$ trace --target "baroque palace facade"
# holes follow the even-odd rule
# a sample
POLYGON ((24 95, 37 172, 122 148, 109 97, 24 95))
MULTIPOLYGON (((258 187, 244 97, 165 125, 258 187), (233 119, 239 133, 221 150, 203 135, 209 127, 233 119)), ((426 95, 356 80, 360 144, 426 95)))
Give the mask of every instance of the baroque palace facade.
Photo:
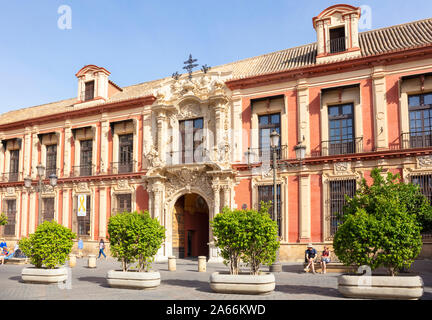
MULTIPOLYGON (((432 200, 432 18, 361 33, 357 31, 361 9, 346 5, 336 5, 326 9, 313 19, 317 42, 195 72, 121 88, 109 79, 110 73, 103 68, 88 64, 77 73, 79 95, 71 99, 9 112, 0 116, 0 166, 2 173, 0 184, 1 211, 8 215, 9 224, 2 228, 3 235, 10 244, 34 232, 39 222, 53 219, 70 228, 84 240, 86 251, 94 251, 100 238, 107 238, 108 217, 125 210, 147 210, 166 227, 166 240, 158 255, 159 260, 174 255, 180 257, 207 255, 212 262, 219 259, 208 222, 226 206, 233 208, 258 208, 261 200, 273 200, 273 175, 270 160, 270 132, 276 130, 280 135, 277 157, 277 191, 281 244, 280 256, 282 261, 303 261, 306 243, 313 242, 318 248, 331 242, 338 223, 335 213, 342 209, 345 194, 352 196, 362 178, 370 180, 370 171, 377 166, 398 174, 405 180, 419 184, 426 195, 432 200), (50 174, 58 175, 57 185, 37 192, 39 163, 45 167, 45 185, 50 174), (295 146, 300 143, 306 147, 306 157, 301 163, 296 159, 295 146), (25 186, 24 178, 32 178, 32 187, 25 186), (86 214, 79 214, 83 200, 86 214)), ((423 255, 430 255, 430 239, 425 235, 423 255)))

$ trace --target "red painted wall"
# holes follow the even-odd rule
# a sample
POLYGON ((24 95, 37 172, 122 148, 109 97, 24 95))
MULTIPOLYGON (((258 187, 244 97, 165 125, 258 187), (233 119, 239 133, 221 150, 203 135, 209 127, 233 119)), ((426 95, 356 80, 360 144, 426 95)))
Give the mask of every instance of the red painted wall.
POLYGON ((289 176, 288 179, 288 238, 288 242, 297 242, 299 239, 299 193, 298 176, 289 176))
POLYGON ((322 221, 323 217, 322 206, 322 179, 321 175, 314 174, 316 175, 311 175, 310 179, 311 183, 311 241, 316 242, 322 241, 323 236, 322 235, 322 221))
POLYGON ((248 208, 251 208, 252 204, 252 196, 251 183, 251 179, 242 179, 238 185, 234 187, 235 195, 234 199, 238 209, 241 209, 243 204, 246 204, 248 208))
POLYGON ((386 76, 386 87, 387 113, 388 135, 389 149, 395 149, 399 148, 400 144, 400 138, 401 134, 400 130, 399 97, 399 79, 400 75, 394 75, 390 76, 386 76))
POLYGON ((136 207, 138 211, 142 211, 149 210, 149 196, 147 191, 145 190, 144 190, 143 186, 138 186, 136 190, 136 207))
POLYGON ((374 121, 373 114, 373 95, 372 80, 368 78, 367 80, 361 81, 360 85, 362 114, 363 118, 363 150, 366 152, 373 151, 374 147, 374 137, 373 133, 374 129, 373 130, 374 124, 373 126, 374 121))

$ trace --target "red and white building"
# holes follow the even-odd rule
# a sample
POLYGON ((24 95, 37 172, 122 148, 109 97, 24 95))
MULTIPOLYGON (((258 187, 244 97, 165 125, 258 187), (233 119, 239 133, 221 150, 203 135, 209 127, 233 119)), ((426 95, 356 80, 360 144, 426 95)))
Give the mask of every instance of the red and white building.
MULTIPOLYGON (((86 250, 95 250, 95 244, 101 238, 107 239, 107 224, 110 216, 124 210, 147 210, 165 226, 167 237, 158 257, 208 255, 211 260, 219 259, 208 223, 225 205, 234 208, 257 208, 261 200, 273 200, 273 176, 270 164, 270 132, 276 130, 279 134, 277 188, 282 261, 303 261, 305 244, 311 242, 318 248, 331 242, 338 223, 334 213, 342 209, 345 194, 353 194, 361 178, 369 180, 371 170, 378 166, 402 176, 404 180, 420 184, 425 194, 432 200, 432 18, 360 33, 357 28, 361 9, 346 5, 334 5, 313 18, 312 27, 316 30, 317 42, 223 65, 175 78, 171 77, 122 88, 111 81, 109 70, 93 65, 84 66, 76 75, 78 82, 77 97, 44 105, 8 112, 0 116, 0 180, 1 212, 8 214, 9 224, 1 230, 9 244, 34 232, 39 222, 53 219, 70 228, 85 240, 86 250), (53 172, 58 176, 57 185, 37 193, 39 163, 45 167, 45 185, 53 172), (306 157, 300 166, 294 148, 299 142, 306 147, 306 157), (32 178, 32 188, 25 187, 24 178, 32 178)), ((430 255, 429 237, 425 237, 423 255, 430 255)))

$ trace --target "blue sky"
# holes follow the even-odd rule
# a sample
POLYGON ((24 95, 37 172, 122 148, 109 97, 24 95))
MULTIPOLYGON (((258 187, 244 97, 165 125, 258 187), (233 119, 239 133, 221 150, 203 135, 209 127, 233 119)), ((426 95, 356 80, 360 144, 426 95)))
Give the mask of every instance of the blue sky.
POLYGON ((372 29, 384 27, 431 17, 432 1, 426 0, 333 1, 321 0, 296 1, 286 0, 228 0, 208 1, 142 0, 138 1, 80 0, 11 1, 1 0, 0 21, 0 113, 12 110, 75 97, 77 93, 77 80, 74 74, 86 64, 95 64, 111 71, 110 79, 122 87, 169 76, 176 71, 182 72, 183 63, 190 53, 202 64, 213 66, 317 41, 311 19, 328 6, 339 3, 345 3, 357 6, 368 5, 372 10, 372 29), (57 12, 60 5, 68 5, 72 10, 72 30, 62 30, 58 28, 57 22, 61 15, 57 12))

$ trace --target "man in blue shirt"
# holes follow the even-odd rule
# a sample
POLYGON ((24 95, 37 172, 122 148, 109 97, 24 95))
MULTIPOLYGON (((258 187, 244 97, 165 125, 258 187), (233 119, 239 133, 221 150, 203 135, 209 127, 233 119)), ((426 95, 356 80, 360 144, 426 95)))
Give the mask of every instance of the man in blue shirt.
POLYGON ((83 254, 83 242, 81 238, 79 238, 78 245, 78 254, 79 258, 82 258, 83 254))
POLYGON ((313 274, 315 274, 314 264, 317 253, 317 252, 313 247, 311 243, 309 243, 306 251, 305 252, 305 256, 308 263, 308 264, 305 269, 306 273, 309 269, 309 265, 310 267, 311 265, 313 274))
POLYGON ((1 239, 0 248, 2 249, 4 247, 8 248, 7 247, 7 245, 4 238, 1 239))

